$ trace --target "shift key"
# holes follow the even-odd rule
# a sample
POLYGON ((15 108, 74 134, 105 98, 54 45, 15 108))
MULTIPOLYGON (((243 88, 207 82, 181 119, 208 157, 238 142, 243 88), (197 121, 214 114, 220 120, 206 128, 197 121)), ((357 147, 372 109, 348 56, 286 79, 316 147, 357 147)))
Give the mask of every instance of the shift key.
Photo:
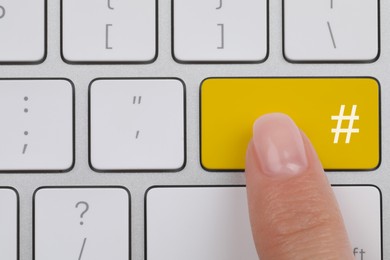
POLYGON ((372 170, 378 167, 380 163, 380 90, 379 82, 373 78, 211 78, 205 80, 201 86, 201 163, 206 170, 215 171, 243 170, 245 165, 245 158, 246 148, 252 136, 252 125, 258 117, 268 113, 278 112, 288 114, 306 134, 312 142, 326 170, 372 170))

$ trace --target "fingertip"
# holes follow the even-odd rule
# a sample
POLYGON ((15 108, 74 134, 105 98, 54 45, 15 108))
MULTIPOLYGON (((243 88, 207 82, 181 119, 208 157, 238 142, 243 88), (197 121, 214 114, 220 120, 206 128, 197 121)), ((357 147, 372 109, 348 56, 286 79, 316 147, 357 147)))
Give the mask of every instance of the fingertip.
POLYGON ((253 140, 249 143, 246 156, 246 167, 247 189, 251 224, 257 250, 261 259, 294 259, 289 252, 293 246, 296 254, 302 258, 327 256, 331 258, 337 255, 349 260, 351 253, 349 243, 337 203, 314 148, 306 136, 286 115, 272 114, 256 121, 253 140), (274 164, 279 164, 276 168, 274 164))

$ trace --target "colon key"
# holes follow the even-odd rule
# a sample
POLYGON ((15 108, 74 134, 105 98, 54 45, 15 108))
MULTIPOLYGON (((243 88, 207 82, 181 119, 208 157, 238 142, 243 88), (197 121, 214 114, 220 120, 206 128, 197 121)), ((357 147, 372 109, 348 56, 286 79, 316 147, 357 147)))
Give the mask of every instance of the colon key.
MULTIPOLYGON (((29 80, 23 79, 19 80, 15 79, 2 79, 0 82, 0 120, 2 123, 0 130, 0 172, 62 172, 70 170, 73 165, 73 148, 74 138, 73 133, 74 129, 73 118, 73 85, 70 81, 63 79, 33 79, 29 80)), ((0 259, 3 259, 0 253, 0 259)))

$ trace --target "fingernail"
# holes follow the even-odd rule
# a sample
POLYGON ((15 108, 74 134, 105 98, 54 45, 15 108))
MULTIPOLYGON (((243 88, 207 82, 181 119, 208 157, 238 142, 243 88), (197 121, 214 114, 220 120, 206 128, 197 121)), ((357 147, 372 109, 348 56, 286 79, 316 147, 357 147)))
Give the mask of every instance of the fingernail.
POLYGON ((302 137, 300 131, 291 118, 284 114, 278 113, 264 115, 256 121, 253 128, 253 139, 257 158, 259 162, 262 172, 267 175, 272 177, 297 175, 305 171, 308 167, 308 161, 302 137))

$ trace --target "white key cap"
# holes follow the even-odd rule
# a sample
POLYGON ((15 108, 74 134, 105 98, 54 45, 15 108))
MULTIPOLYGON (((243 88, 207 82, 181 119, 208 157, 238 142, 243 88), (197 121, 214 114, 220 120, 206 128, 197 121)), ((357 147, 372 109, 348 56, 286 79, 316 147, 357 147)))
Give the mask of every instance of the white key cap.
POLYGON ((0 120, 2 124, 0 131, 0 171, 66 171, 73 167, 73 87, 70 81, 59 79, 51 80, 0 80, 0 120))
MULTIPOLYGON (((146 195, 146 233, 147 241, 146 248, 147 260, 167 259, 174 260, 212 260, 216 259, 233 260, 239 259, 258 260, 252 237, 249 220, 246 197, 246 191, 244 187, 186 187, 168 188, 152 188, 146 195)), ((381 259, 381 196, 379 190, 371 186, 338 186, 333 187, 344 218, 356 259, 360 259, 361 255, 365 255, 363 259, 381 259)))
POLYGON ((374 61, 379 54, 379 37, 378 0, 345 0, 341 1, 333 0, 324 1, 300 0, 284 0, 284 37, 285 57, 291 61, 374 61))
POLYGON ((129 232, 130 226, 129 212, 130 208, 129 194, 125 189, 119 188, 44 188, 37 191, 35 195, 35 221, 34 225, 35 239, 35 260, 67 260, 71 259, 94 260, 105 260, 109 259, 122 260, 126 260, 130 259, 130 236, 129 232))
POLYGON ((265 60, 268 52, 267 25, 267 0, 242 0, 238 1, 220 0, 174 0, 173 8, 174 16, 174 57, 180 61, 187 62, 259 62, 265 60))
POLYGON ((90 98, 90 139, 91 151, 90 158, 92 167, 97 170, 178 170, 183 166, 185 158, 184 151, 184 87, 181 81, 174 79, 145 80, 141 79, 125 79, 121 80, 98 80, 91 83, 90 98))
POLYGON ((0 2, 0 62, 39 62, 43 60, 45 56, 45 0, 4 0, 0 2))
POLYGON ((5 260, 17 260, 18 250, 18 245, 17 247, 18 239, 18 195, 14 190, 6 188, 0 188, 0 259, 5 260))
POLYGON ((114 0, 104 0, 100 1, 92 0, 62 0, 62 6, 63 18, 62 22, 63 44, 63 55, 66 60, 70 62, 150 62, 154 60, 156 55, 156 18, 157 14, 156 5, 156 0, 114 0))

